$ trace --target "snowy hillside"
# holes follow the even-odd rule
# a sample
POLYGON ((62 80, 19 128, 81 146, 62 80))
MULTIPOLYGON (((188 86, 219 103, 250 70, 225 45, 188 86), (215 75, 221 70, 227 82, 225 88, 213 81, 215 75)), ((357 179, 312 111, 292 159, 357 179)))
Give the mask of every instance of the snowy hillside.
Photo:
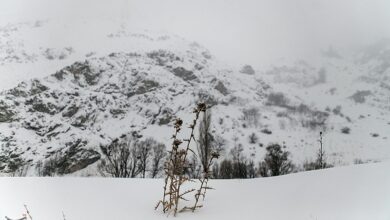
POLYGON ((133 31, 125 25, 109 21, 100 22, 97 28, 92 20, 71 24, 60 21, 38 21, 28 23, 8 24, 0 28, 0 69, 1 73, 0 114, 0 170, 5 174, 13 165, 23 165, 29 175, 36 176, 38 162, 46 161, 54 157, 67 158, 67 165, 63 166, 60 175, 97 175, 96 165, 101 157, 100 147, 121 136, 130 133, 141 139, 152 137, 169 147, 173 130, 171 121, 176 117, 182 117, 186 123, 190 123, 192 109, 197 101, 204 101, 212 106, 212 134, 223 140, 226 149, 222 158, 229 158, 229 149, 236 145, 242 145, 248 158, 256 162, 263 159, 266 145, 273 142, 281 143, 291 154, 293 162, 299 166, 305 161, 314 159, 318 146, 318 136, 320 131, 324 132, 324 145, 328 162, 337 166, 347 164, 388 160, 390 156, 389 138, 390 124, 390 89, 389 40, 363 49, 353 56, 346 56, 332 49, 323 53, 323 64, 312 65, 304 61, 280 63, 261 69, 254 69, 251 65, 233 66, 221 62, 198 43, 186 40, 171 34, 146 31, 133 31), (44 39, 44 33, 56 33, 55 38, 67 37, 60 42, 44 39), (257 137, 256 142, 250 142, 248 137, 254 133, 257 137))
MULTIPOLYGON (((390 219, 390 164, 387 162, 321 170, 270 178, 263 178, 247 180, 211 180, 209 184, 217 189, 209 191, 203 207, 194 213, 180 213, 176 219, 243 219, 304 220, 365 220, 369 219, 386 220, 390 219)), ((27 205, 33 218, 43 220, 63 219, 63 212, 66 219, 79 220, 91 219, 95 220, 118 219, 167 219, 166 215, 154 210, 155 203, 160 197, 162 191, 163 179, 114 179, 92 178, 0 178, 0 218, 7 216, 13 218, 21 217, 24 212, 23 204, 27 205)))

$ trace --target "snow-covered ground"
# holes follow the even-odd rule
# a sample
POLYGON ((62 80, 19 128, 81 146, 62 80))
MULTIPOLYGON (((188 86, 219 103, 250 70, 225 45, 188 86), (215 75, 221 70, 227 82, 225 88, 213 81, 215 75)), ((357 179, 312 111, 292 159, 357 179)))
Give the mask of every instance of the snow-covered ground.
MULTIPOLYGON (((192 219, 213 220, 217 219, 232 220, 240 219, 291 220, 390 220, 390 162, 383 163, 367 164, 321 170, 270 178, 262 178, 246 180, 211 180, 210 184, 217 190, 209 191, 203 207, 194 213, 180 213, 177 219, 192 219)), ((38 220, 51 220, 62 219, 64 213, 67 220, 106 220, 135 219, 140 220, 167 219, 166 215, 154 210, 154 206, 161 196, 163 183, 163 179, 115 179, 93 178, 0 178, 0 220, 6 216, 14 218, 19 217, 25 212, 23 205, 27 205, 33 218, 38 220)))

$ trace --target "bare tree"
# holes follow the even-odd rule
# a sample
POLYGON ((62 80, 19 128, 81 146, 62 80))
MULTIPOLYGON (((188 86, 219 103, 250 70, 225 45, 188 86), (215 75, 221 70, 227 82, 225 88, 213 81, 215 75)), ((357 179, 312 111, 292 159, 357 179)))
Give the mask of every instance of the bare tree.
POLYGON ((136 144, 135 146, 137 149, 139 155, 139 159, 140 171, 142 175, 142 178, 145 178, 146 172, 148 168, 148 164, 152 151, 152 147, 158 144, 157 143, 157 142, 151 138, 149 138, 136 144))
POLYGON ((324 159, 325 153, 323 149, 323 143, 322 132, 320 132, 320 136, 318 142, 319 140, 320 146, 320 148, 318 154, 317 160, 318 166, 319 166, 321 170, 322 169, 324 168, 325 163, 324 159))
POLYGON ((230 179, 232 178, 233 168, 231 160, 226 160, 226 159, 221 162, 219 170, 219 174, 220 178, 225 179, 230 179))
POLYGON ((186 172, 191 179, 196 179, 200 178, 200 175, 202 171, 202 166, 199 161, 196 155, 193 154, 187 163, 188 163, 188 166, 186 172))
POLYGON ((214 137, 212 136, 210 132, 211 120, 211 111, 210 110, 206 111, 205 111, 200 121, 199 130, 199 134, 197 146, 198 154, 200 160, 203 168, 204 169, 206 168, 212 152, 214 137))
POLYGON ((243 154, 243 148, 242 144, 238 143, 238 145, 236 139, 235 140, 235 146, 231 149, 230 153, 232 157, 233 161, 232 166, 232 178, 247 178, 247 164, 246 159, 243 154))
POLYGON ((265 161, 261 161, 263 162, 259 162, 258 171, 258 175, 262 176, 263 177, 267 177, 269 176, 268 167, 265 161))
POLYGON ((101 146, 101 150, 105 158, 103 158, 98 166, 100 173, 104 176, 108 174, 113 177, 132 178, 137 176, 141 172, 140 165, 140 158, 138 154, 137 149, 133 140, 129 137, 122 140, 116 139, 107 146, 101 146))
POLYGON ((326 157, 325 152, 323 146, 323 132, 320 132, 320 136, 318 140, 320 146, 319 147, 316 157, 315 161, 306 161, 303 165, 304 170, 311 170, 322 169, 332 167, 332 165, 327 163, 326 161, 326 157))
POLYGON ((294 168, 295 168, 290 159, 289 158, 290 153, 287 151, 283 151, 282 147, 278 144, 271 144, 266 148, 267 152, 263 163, 260 163, 259 169, 262 176, 275 176, 287 174, 293 172, 294 168))
POLYGON ((218 163, 215 163, 212 168, 212 176, 215 180, 216 179, 220 178, 219 165, 218 163))
POLYGON ((247 177, 250 178, 255 178, 256 176, 256 172, 255 165, 253 160, 250 160, 247 166, 247 177))
POLYGON ((166 146, 163 144, 159 143, 153 146, 152 170, 151 171, 151 177, 153 178, 157 177, 159 173, 163 170, 163 166, 164 158, 165 158, 167 154, 166 151, 166 146))
POLYGON ((245 159, 244 158, 244 157, 242 153, 244 150, 242 144, 238 143, 239 144, 235 144, 235 146, 231 149, 230 153, 234 162, 240 162, 245 159))
POLYGON ((213 152, 215 152, 221 155, 224 153, 226 144, 226 140, 222 137, 218 135, 214 135, 213 144, 213 152))

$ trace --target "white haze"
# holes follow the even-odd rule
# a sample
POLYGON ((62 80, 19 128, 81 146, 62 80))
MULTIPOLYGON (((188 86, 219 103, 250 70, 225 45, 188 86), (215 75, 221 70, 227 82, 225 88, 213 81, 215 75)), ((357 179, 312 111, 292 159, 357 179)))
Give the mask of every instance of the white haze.
POLYGON ((347 51, 352 50, 390 36, 390 1, 384 0, 241 0, 198 0, 194 1, 178 0, 83 0, 33 0, 29 1, 17 0, 1 0, 0 5, 0 24, 46 19, 77 20, 81 22, 86 19, 105 19, 116 20, 121 24, 125 24, 131 27, 171 32, 191 40, 195 40, 211 50, 220 60, 236 64, 248 63, 258 67, 263 65, 277 62, 280 58, 295 59, 315 59, 319 57, 320 51, 331 46, 347 51))

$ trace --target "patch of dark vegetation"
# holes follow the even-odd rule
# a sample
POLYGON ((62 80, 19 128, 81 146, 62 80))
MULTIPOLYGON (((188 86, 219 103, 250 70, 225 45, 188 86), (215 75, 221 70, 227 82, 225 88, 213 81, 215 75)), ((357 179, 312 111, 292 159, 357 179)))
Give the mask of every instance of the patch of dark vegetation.
POLYGON ((262 129, 261 132, 268 135, 272 134, 272 131, 266 128, 264 129, 262 129))
POLYGON ((334 113, 332 114, 339 115, 341 114, 341 108, 343 108, 339 105, 338 105, 334 108, 333 108, 332 112, 334 113))
POLYGON ((58 49, 49 48, 45 48, 47 49, 43 51, 42 54, 46 59, 51 60, 61 60, 65 59, 74 52, 74 49, 71 47, 66 47, 60 50, 58 49))
POLYGON ((11 109, 4 101, 0 100, 0 123, 5 122, 12 122, 15 115, 15 114, 11 109))
POLYGON ((252 66, 250 65, 245 65, 241 68, 240 73, 251 75, 254 75, 255 73, 255 72, 252 66))
POLYGON ((325 123, 329 115, 325 112, 318 111, 314 111, 313 113, 309 115, 311 117, 309 118, 301 121, 301 123, 302 127, 306 127, 311 129, 313 130, 319 128, 325 129, 326 127, 326 123, 325 123))
MULTIPOLYGON (((253 107, 245 109, 242 110, 243 114, 243 120, 250 126, 252 126, 257 127, 259 123, 260 114, 260 110, 256 107, 253 107)), ((246 124, 242 125, 246 127, 246 124)))
POLYGON ((43 92, 48 90, 49 88, 41 83, 39 80, 33 80, 31 83, 30 93, 31 95, 35 95, 43 92))
POLYGON ((110 113, 114 116, 114 118, 119 116, 117 115, 121 115, 127 113, 122 109, 110 109, 110 113))
POLYGON ((54 152, 52 154, 44 163, 41 171, 37 171, 43 174, 41 176, 48 176, 61 175, 73 173, 86 167, 98 161, 101 157, 100 153, 97 152, 91 149, 85 149, 87 142, 80 139, 71 142, 67 142, 65 148, 66 150, 62 151, 54 152))
POLYGON ((76 114, 78 112, 79 108, 77 105, 74 104, 69 106, 63 111, 62 115, 63 117, 67 117, 69 118, 76 114))
POLYGON ((288 174, 294 172, 295 168, 295 166, 289 158, 290 154, 288 151, 284 151, 280 145, 278 144, 271 144, 266 147, 267 152, 264 161, 260 162, 258 170, 259 174, 263 177, 276 176, 288 174))
MULTIPOLYGON (((219 163, 215 163, 213 169, 213 178, 220 179, 248 178, 276 176, 283 175, 291 173, 296 172, 296 167, 290 159, 290 152, 284 150, 282 149, 286 147, 280 145, 276 143, 271 143, 266 148, 266 154, 264 160, 262 161, 256 166, 253 160, 248 159, 242 154, 243 148, 241 144, 237 145, 230 151, 231 159, 224 159, 219 163)), ((258 146, 263 147, 262 142, 258 146)))
POLYGON ((248 138, 249 138, 249 143, 252 144, 256 144, 258 140, 258 138, 256 134, 255 133, 251 133, 253 134, 250 134, 248 138))
POLYGON ((390 85, 384 82, 381 82, 380 85, 380 87, 386 89, 390 91, 390 85))
POLYGON ((193 71, 188 70, 183 67, 175 67, 177 68, 173 68, 172 71, 175 76, 179 77, 185 81, 191 81, 196 80, 198 79, 196 75, 193 72, 193 71))
POLYGON ((98 91, 101 91, 105 93, 106 94, 120 93, 121 91, 121 89, 117 84, 113 83, 107 83, 105 84, 98 89, 98 91))
POLYGON ((330 164, 326 164, 328 163, 322 165, 317 161, 308 161, 308 160, 304 162, 303 166, 303 170, 306 171, 316 170, 321 169, 331 168, 334 166, 330 164))
POLYGON ((165 108, 161 110, 161 114, 159 118, 158 119, 158 125, 166 125, 172 122, 173 120, 173 110, 169 108, 165 108))
POLYGON ((288 112, 287 112, 283 113, 278 113, 278 117, 288 116, 289 112, 291 113, 300 114, 306 116, 305 118, 302 118, 301 123, 302 127, 306 127, 311 129, 315 129, 318 127, 323 127, 325 126, 325 122, 329 115, 329 113, 325 111, 313 110, 308 106, 304 104, 297 105, 297 106, 288 104, 290 103, 289 99, 282 93, 270 93, 268 96, 266 104, 269 105, 281 107, 287 109, 288 112))
POLYGON ((171 63, 175 61, 180 61, 181 59, 173 53, 165 50, 156 50, 158 51, 154 51, 147 53, 147 56, 152 59, 156 61, 158 65, 162 66, 166 66, 167 63, 171 63))
POLYGON ((13 145, 12 140, 4 140, 3 138, 0 154, 0 172, 2 173, 6 173, 12 176, 25 176, 28 166, 28 161, 21 157, 23 153, 18 153, 11 149, 12 143, 13 145))
POLYGON ((143 80, 141 83, 141 84, 136 90, 134 93, 135 95, 144 94, 153 90, 159 86, 159 83, 152 80, 143 80))
POLYGON ((280 92, 276 92, 276 93, 273 92, 268 95, 266 104, 269 105, 283 107, 289 107, 289 100, 284 94, 280 92))
POLYGON ((15 97, 27 97, 28 95, 29 94, 25 91, 26 89, 26 85, 27 87, 26 83, 23 82, 21 83, 16 87, 12 89, 11 89, 6 93, 15 97))
POLYGON ((350 134, 351 129, 348 127, 344 127, 342 128, 341 129, 341 133, 346 134, 350 134))
POLYGON ((29 120, 25 120, 22 125, 25 129, 32 130, 38 132, 45 127, 35 118, 33 118, 29 120))
POLYGON ((361 91, 356 91, 350 98, 356 102, 354 103, 364 103, 366 101, 366 97, 372 95, 372 92, 368 90, 363 90, 361 91))
POLYGON ((52 115, 56 114, 58 110, 57 107, 57 106, 50 102, 45 103, 43 100, 35 96, 34 98, 26 100, 25 103, 27 105, 31 105, 31 108, 28 110, 31 112, 39 112, 48 114, 52 115))
POLYGON ((50 103, 44 104, 46 103, 41 102, 37 102, 32 104, 32 110, 38 112, 46 113, 52 115, 54 115, 56 112, 56 106, 54 104, 50 103))
POLYGON ((93 121, 95 119, 95 115, 94 112, 90 112, 88 113, 87 113, 80 115, 74 119, 71 123, 72 126, 81 128, 85 128, 88 121, 93 121))
POLYGON ((325 68, 323 66, 318 72, 318 78, 315 80, 314 84, 321 84, 326 82, 327 80, 327 72, 325 68))
POLYGON ((87 61, 84 62, 76 62, 73 64, 55 73, 53 76, 59 80, 63 80, 64 79, 64 75, 71 74, 72 74, 74 78, 79 82, 82 76, 88 85, 95 85, 98 83, 101 72, 95 72, 91 70, 90 63, 87 61))
POLYGON ((197 98, 199 101, 200 102, 207 104, 207 106, 212 107, 220 103, 218 101, 213 95, 206 91, 201 90, 196 94, 197 98))
POLYGON ((283 114, 282 113, 278 113, 279 116, 285 116, 288 118, 290 113, 299 114, 304 116, 306 116, 301 118, 300 122, 302 127, 309 128, 313 130, 318 128, 325 129, 326 127, 326 121, 329 117, 329 113, 325 111, 314 110, 307 106, 308 105, 301 104, 297 106, 287 106, 285 107, 289 110, 283 114))
POLYGON ((204 58, 208 60, 209 60, 213 57, 212 56, 209 52, 210 51, 204 51, 201 53, 204 58))
POLYGON ((371 133, 370 135, 373 137, 379 137, 379 134, 377 133, 371 133))
POLYGON ((221 81, 218 81, 218 82, 214 88, 215 89, 220 92, 220 93, 224 95, 228 95, 229 94, 228 90, 225 86, 221 81))
POLYGON ((359 158, 355 158, 353 163, 356 164, 362 164, 367 163, 363 161, 363 160, 359 158))

